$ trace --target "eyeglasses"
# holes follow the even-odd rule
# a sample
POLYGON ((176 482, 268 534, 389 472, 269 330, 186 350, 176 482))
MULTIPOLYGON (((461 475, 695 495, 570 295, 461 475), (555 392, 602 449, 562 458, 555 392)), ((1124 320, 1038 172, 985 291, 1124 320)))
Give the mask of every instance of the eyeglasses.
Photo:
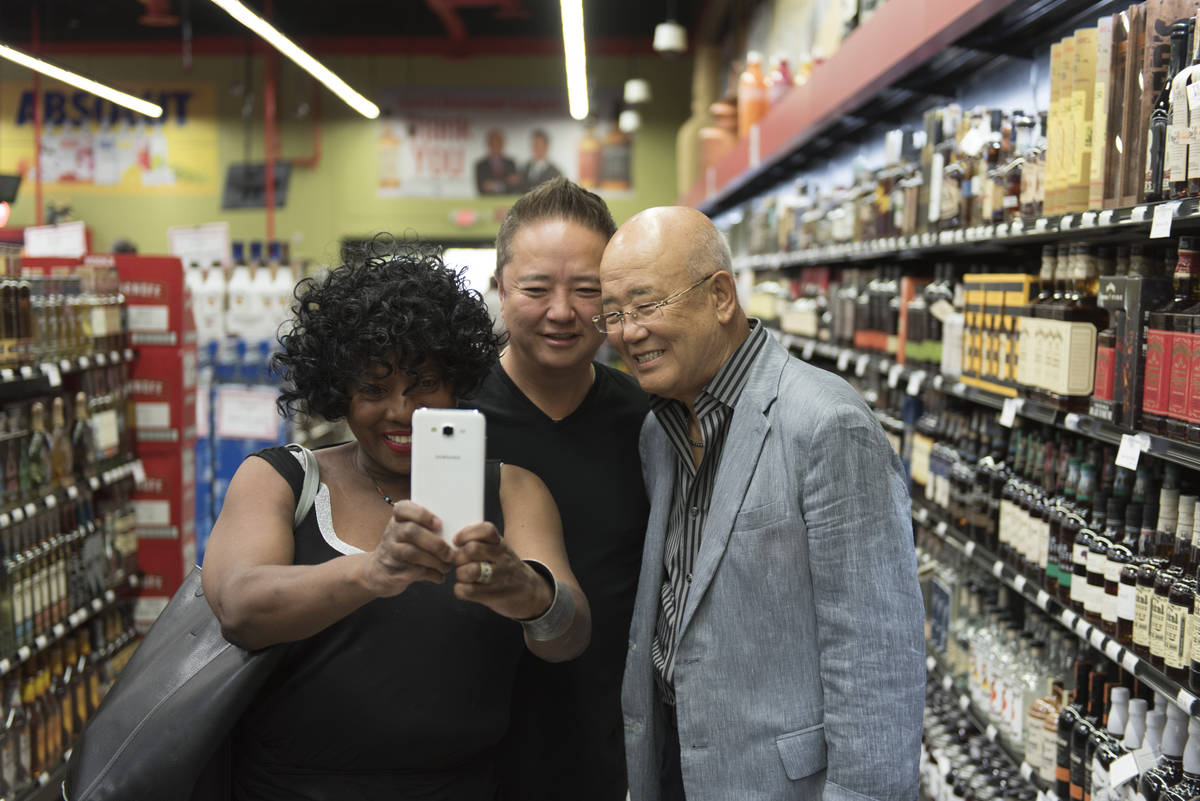
POLYGON ((702 284, 718 273, 714 272, 702 278, 688 287, 661 300, 636 305, 627 311, 617 311, 593 316, 592 320, 598 330, 602 333, 613 333, 622 329, 625 320, 644 325, 662 318, 662 309, 702 284))

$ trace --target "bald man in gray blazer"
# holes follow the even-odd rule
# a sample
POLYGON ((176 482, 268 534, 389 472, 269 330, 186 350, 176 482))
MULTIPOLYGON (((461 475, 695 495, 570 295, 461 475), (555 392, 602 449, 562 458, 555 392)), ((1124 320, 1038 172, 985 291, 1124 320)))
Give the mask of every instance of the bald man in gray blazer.
POLYGON ((916 800, 924 691, 923 605, 917 581, 909 498, 901 465, 868 407, 843 379, 794 358, 738 306, 727 245, 705 216, 688 208, 659 208, 640 213, 624 225, 608 244, 601 266, 603 313, 596 319, 652 401, 639 443, 651 508, 623 686, 628 773, 633 801, 807 801, 916 800))

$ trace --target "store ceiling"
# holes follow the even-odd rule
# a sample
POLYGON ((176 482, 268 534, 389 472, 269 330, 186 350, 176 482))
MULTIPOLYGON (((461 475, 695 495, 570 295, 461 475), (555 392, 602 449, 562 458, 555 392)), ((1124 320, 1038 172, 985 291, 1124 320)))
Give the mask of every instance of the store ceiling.
MULTIPOLYGON (((435 48, 440 43, 448 53, 467 53, 487 43, 493 50, 498 41, 561 40, 559 0, 323 0, 273 0, 272 22, 285 34, 301 43, 354 37, 422 39, 435 48)), ((185 28, 180 22, 188 21, 197 50, 209 42, 251 37, 250 33, 208 0, 0 0, 0 41, 22 45, 31 42, 33 18, 37 14, 41 39, 48 51, 64 51, 75 45, 85 49, 98 43, 127 42, 156 46, 181 42, 185 28)), ((677 20, 690 28, 698 17, 705 0, 585 0, 585 28, 589 40, 626 39, 635 47, 648 47, 656 24, 665 20, 670 6, 677 20)), ((268 0, 244 0, 248 6, 262 13, 268 0)))

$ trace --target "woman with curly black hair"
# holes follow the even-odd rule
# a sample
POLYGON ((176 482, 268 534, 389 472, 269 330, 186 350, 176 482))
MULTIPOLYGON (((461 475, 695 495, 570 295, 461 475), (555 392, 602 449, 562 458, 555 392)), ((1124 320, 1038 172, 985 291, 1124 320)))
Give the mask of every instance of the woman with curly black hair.
POLYGON ((280 407, 346 421, 356 440, 317 451, 321 484, 312 513, 293 531, 292 517, 304 470, 287 448, 269 448, 245 460, 234 477, 208 543, 203 574, 204 590, 229 640, 250 649, 289 642, 284 662, 239 724, 234 740, 233 799, 444 799, 496 799, 494 751, 507 726, 513 673, 523 647, 549 662, 574 658, 588 645, 590 610, 567 561, 557 509, 541 480, 521 467, 488 463, 487 520, 453 533, 452 544, 441 537, 439 519, 409 499, 412 413, 417 407, 454 407, 477 387, 497 357, 497 343, 482 299, 433 253, 417 245, 376 242, 368 254, 298 286, 294 321, 272 363, 284 379, 280 407))

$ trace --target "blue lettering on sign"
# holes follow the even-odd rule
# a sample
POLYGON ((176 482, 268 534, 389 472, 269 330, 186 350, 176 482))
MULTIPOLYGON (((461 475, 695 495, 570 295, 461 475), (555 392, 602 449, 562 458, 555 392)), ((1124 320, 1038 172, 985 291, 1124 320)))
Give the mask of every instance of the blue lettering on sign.
MULTIPOLYGON (((111 126, 121 120, 133 126, 139 120, 151 124, 160 124, 172 121, 177 125, 187 124, 188 116, 188 106, 194 94, 189 91, 161 91, 147 90, 142 93, 142 98, 161 106, 164 112, 162 117, 156 120, 137 113, 84 91, 66 92, 49 90, 42 92, 42 106, 43 124, 50 126, 61 126, 67 124, 81 125, 90 123, 111 126)), ((33 90, 24 90, 17 106, 15 123, 19 126, 33 123, 35 110, 33 90)))

